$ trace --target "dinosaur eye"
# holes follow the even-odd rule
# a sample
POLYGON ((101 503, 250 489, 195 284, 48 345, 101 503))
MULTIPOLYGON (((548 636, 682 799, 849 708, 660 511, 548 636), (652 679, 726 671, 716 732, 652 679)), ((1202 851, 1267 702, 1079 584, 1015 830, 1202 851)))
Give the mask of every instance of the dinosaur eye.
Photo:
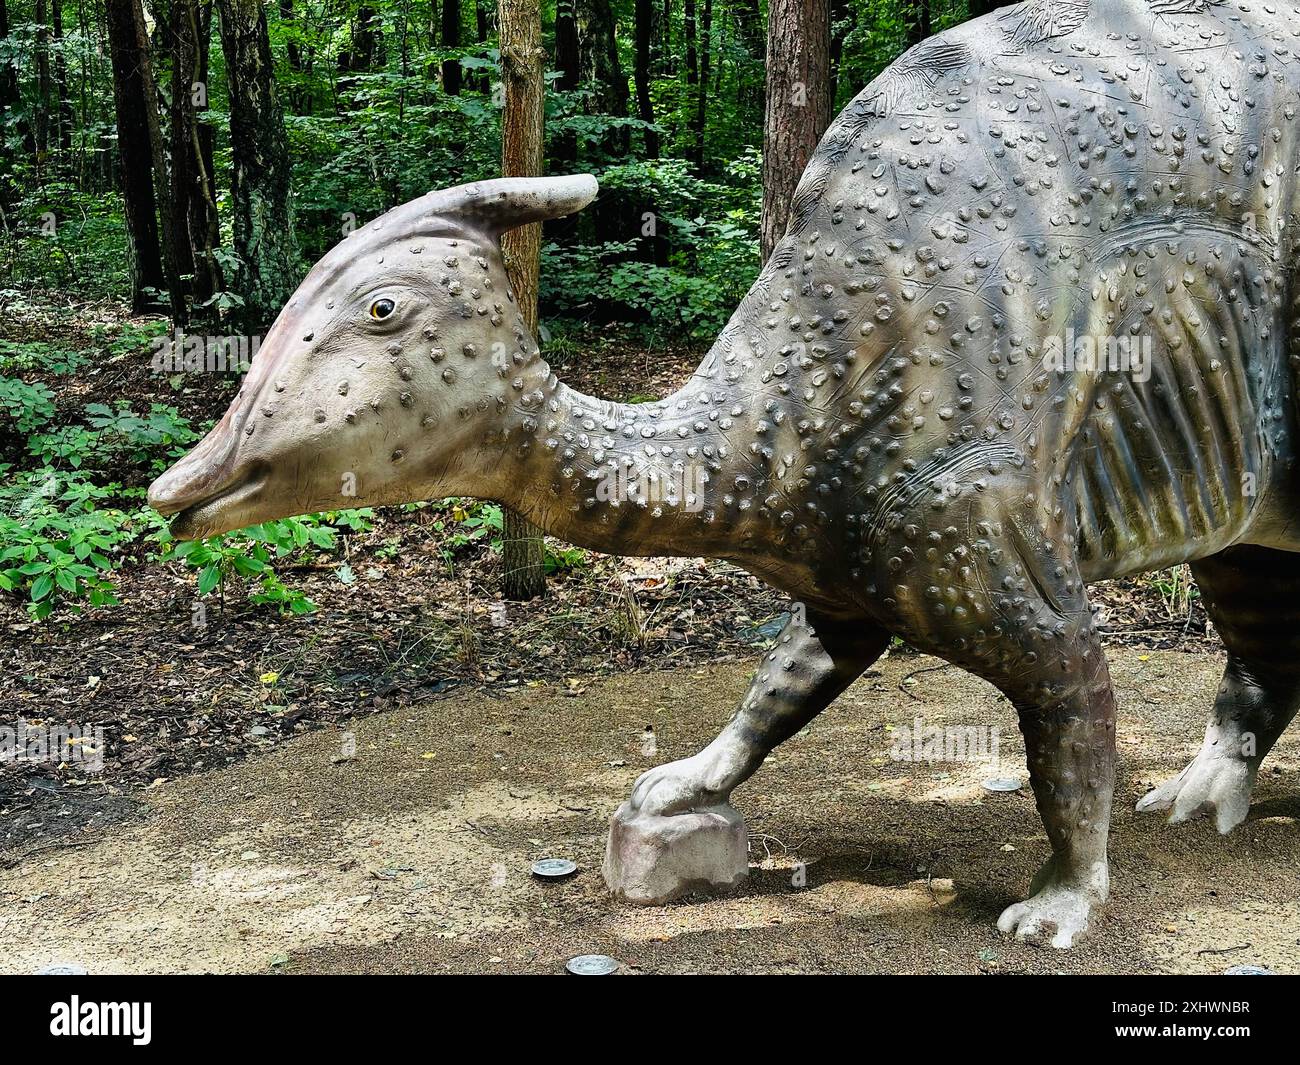
POLYGON ((393 300, 386 298, 382 298, 372 303, 369 310, 370 316, 376 320, 381 320, 385 319, 391 315, 395 309, 395 305, 393 300))

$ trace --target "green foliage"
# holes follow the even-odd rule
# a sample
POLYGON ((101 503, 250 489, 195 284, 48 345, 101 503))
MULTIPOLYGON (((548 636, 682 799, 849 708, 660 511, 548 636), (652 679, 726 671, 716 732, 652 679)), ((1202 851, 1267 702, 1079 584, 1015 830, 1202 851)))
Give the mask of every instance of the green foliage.
POLYGON ((186 446, 198 440, 200 436, 175 407, 152 402, 146 414, 136 414, 128 401, 118 399, 112 407, 97 403, 86 406, 89 425, 100 433, 100 446, 123 453, 132 461, 149 463, 161 469, 183 452, 186 446))
MULTIPOLYGON (((485 543, 492 552, 501 552, 504 529, 504 515, 499 504, 477 500, 454 498, 441 501, 440 506, 450 506, 450 514, 434 521, 434 527, 441 535, 440 550, 444 561, 449 568, 453 565, 456 554, 472 544, 485 543)), ((543 563, 547 575, 570 571, 585 566, 587 558, 586 552, 577 548, 553 549, 550 544, 544 544, 543 563)))
POLYGON ((124 462, 159 471, 176 458, 200 436, 174 407, 154 403, 144 415, 136 414, 129 403, 118 400, 113 407, 102 404, 90 404, 85 409, 87 424, 65 424, 28 436, 27 451, 43 465, 107 471, 118 467, 124 462))
POLYGON ((28 383, 16 378, 0 377, 0 431, 4 428, 5 419, 11 420, 19 432, 31 432, 52 420, 55 414, 54 395, 46 385, 40 382, 28 383))
POLYGON ((585 551, 579 548, 565 548, 553 549, 550 544, 544 543, 544 556, 543 563, 545 571, 548 576, 582 568, 587 563, 587 555, 585 551))
POLYGON ((0 339, 0 373, 35 371, 57 374, 75 373, 90 360, 85 352, 69 350, 39 341, 15 341, 0 339))
POLYGON ((113 489, 66 477, 48 468, 24 474, 0 491, 0 589, 26 598, 29 613, 38 620, 46 618, 58 604, 80 610, 85 605, 96 607, 117 603, 109 575, 120 562, 120 550, 135 537, 140 520, 120 509, 96 507, 99 502, 114 495, 113 489))
POLYGON ((159 317, 140 322, 130 321, 110 325, 98 324, 91 328, 91 339, 103 354, 106 361, 111 363, 123 358, 137 356, 154 345, 157 338, 166 336, 171 330, 171 324, 167 319, 159 317))
POLYGON ((439 519, 434 522, 434 528, 445 535, 442 548, 444 559, 450 564, 453 553, 472 543, 486 538, 492 550, 500 551, 504 520, 501 507, 494 503, 472 500, 452 499, 443 502, 451 503, 450 525, 446 519, 439 519))
POLYGON ((301 591, 286 585, 276 573, 272 563, 308 556, 313 552, 331 552, 337 547, 337 529, 361 532, 369 528, 373 513, 368 508, 277 520, 202 540, 178 542, 165 538, 163 557, 181 559, 188 568, 198 571, 197 590, 200 595, 207 595, 236 580, 246 580, 252 587, 249 598, 252 603, 272 605, 283 613, 300 614, 312 612, 316 607, 301 591))
POLYGON ((760 162, 757 153, 750 150, 724 168, 739 183, 734 186, 705 181, 693 175, 683 159, 631 163, 607 169, 601 178, 605 192, 632 211, 636 205, 665 206, 640 212, 643 234, 633 240, 565 248, 551 243, 543 249, 542 295, 560 314, 585 315, 598 300, 601 306, 615 305, 654 338, 688 336, 703 340, 716 336, 750 286, 760 266, 758 233, 762 198, 755 192, 760 162), (666 247, 665 263, 653 262, 655 241, 666 247))
MULTIPOLYGON (((130 293, 127 263, 126 231, 119 197, 94 190, 81 190, 71 183, 60 181, 29 189, 16 206, 6 239, 0 241, 0 275, 8 285, 50 287, 97 296, 120 298, 130 293)), ((0 167, 0 189, 3 185, 3 171, 0 167)))

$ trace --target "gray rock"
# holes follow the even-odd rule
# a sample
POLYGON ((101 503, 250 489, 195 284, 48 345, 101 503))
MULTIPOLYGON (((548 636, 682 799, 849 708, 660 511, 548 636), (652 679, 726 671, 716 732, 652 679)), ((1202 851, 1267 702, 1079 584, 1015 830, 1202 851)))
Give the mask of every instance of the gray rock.
POLYGON ((662 816, 638 813, 625 802, 612 817, 603 869, 606 882, 617 897, 645 906, 665 903, 693 891, 726 889, 738 885, 748 873, 747 831, 743 819, 731 805, 723 804, 702 810, 662 816))

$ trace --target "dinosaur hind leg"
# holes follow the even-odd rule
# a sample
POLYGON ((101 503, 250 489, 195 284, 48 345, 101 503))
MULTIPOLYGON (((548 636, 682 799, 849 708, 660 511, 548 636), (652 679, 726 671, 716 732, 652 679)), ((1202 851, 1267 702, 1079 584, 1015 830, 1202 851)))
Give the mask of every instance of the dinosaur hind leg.
POLYGON ((1219 831, 1225 833, 1246 819, 1259 766, 1300 706, 1300 554, 1241 545, 1191 565, 1208 612, 1230 655, 1200 752, 1182 772, 1143 797, 1136 806, 1139 811, 1169 811, 1173 823, 1211 814, 1219 831))

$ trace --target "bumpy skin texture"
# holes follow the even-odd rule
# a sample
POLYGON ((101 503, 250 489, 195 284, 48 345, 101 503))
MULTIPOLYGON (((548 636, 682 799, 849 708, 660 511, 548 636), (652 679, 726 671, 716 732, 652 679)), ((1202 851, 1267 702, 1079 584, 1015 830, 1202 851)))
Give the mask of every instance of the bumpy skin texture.
POLYGON ((595 193, 578 179, 490 183, 429 195, 366 226, 317 265, 268 337, 243 393, 210 438, 154 485, 150 498, 190 536, 306 510, 466 493, 499 499, 571 542, 626 554, 704 555, 735 560, 806 605, 781 635, 733 720, 705 751, 642 776, 623 812, 652 818, 721 805, 775 745, 804 726, 879 655, 892 632, 991 681, 1015 704, 1025 736, 1031 780, 1053 852, 1026 900, 1002 914, 1003 930, 1067 947, 1107 896, 1106 838, 1114 776, 1114 697, 1086 595, 1088 581, 1192 561, 1232 657, 1203 755, 1144 803, 1183 816, 1214 811, 1225 829, 1245 815, 1255 768, 1297 706, 1288 626, 1266 627, 1256 594, 1292 603, 1296 522, 1292 223, 1300 137, 1300 7, 1286 0, 1028 0, 918 45, 864 90, 832 125, 798 186, 789 231, 689 384, 660 403, 627 406, 584 397, 556 381, 524 328, 507 288, 496 238, 509 226, 578 209, 595 193), (1052 340, 1076 336, 1150 342, 1143 365, 1095 369, 1049 363, 1052 340), (399 308, 382 322, 366 320, 381 295, 399 308), (340 475, 352 472, 356 495, 340 495, 340 475), (601 491, 617 474, 632 491, 601 491))

